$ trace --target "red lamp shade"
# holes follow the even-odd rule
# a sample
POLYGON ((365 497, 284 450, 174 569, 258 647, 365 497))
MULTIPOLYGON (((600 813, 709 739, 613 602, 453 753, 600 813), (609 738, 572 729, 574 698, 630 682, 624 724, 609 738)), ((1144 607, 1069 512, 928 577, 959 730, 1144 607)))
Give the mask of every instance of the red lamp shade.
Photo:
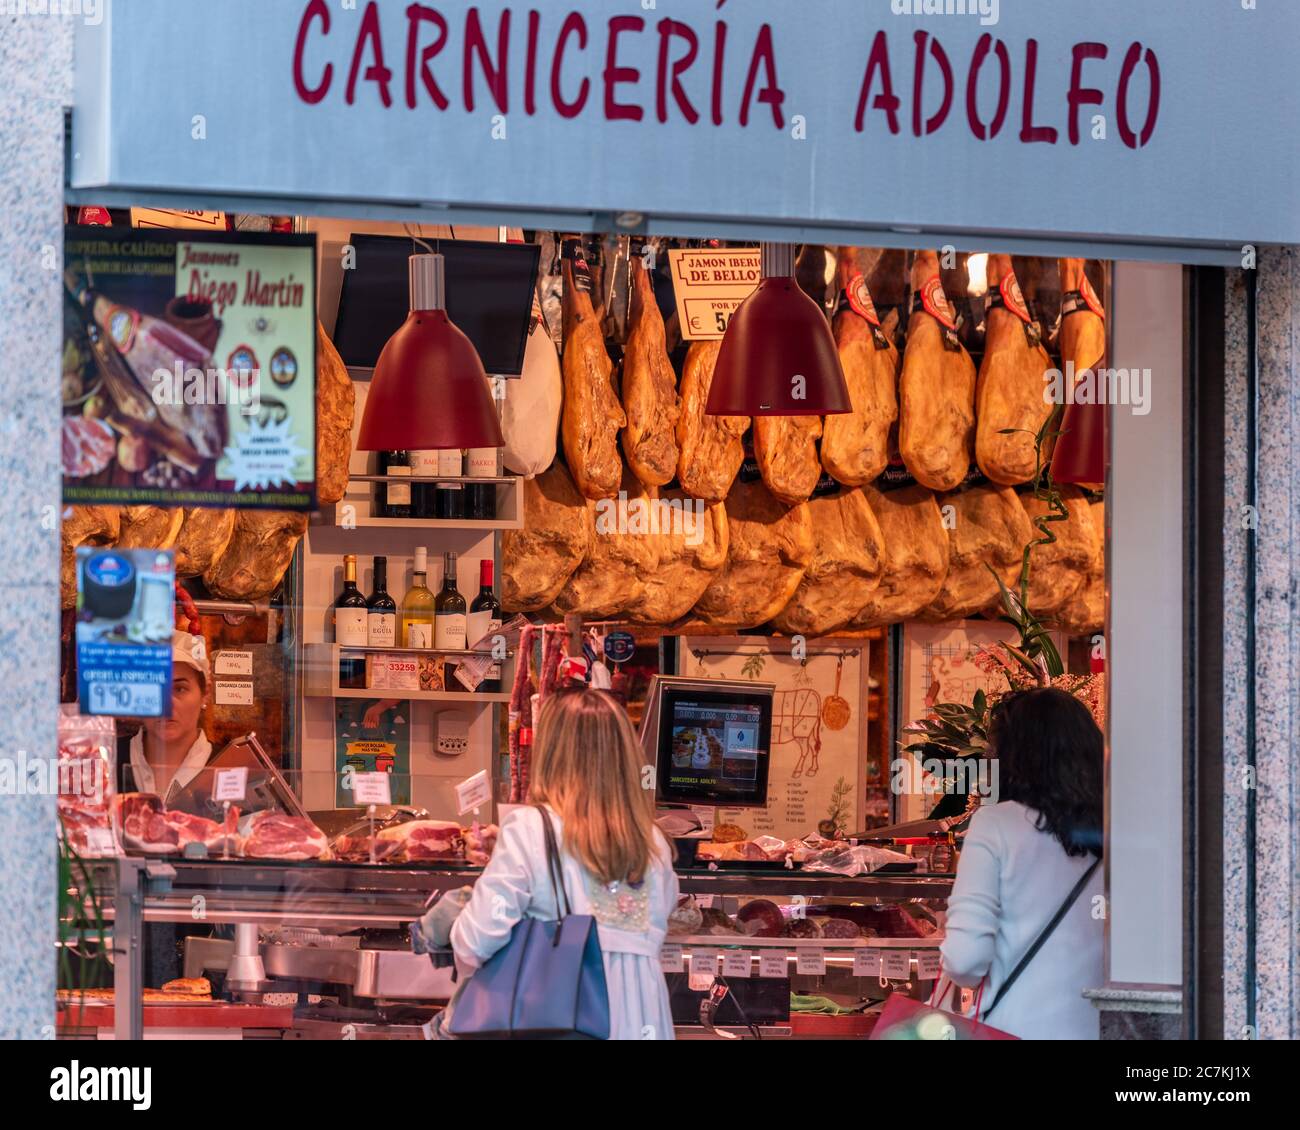
POLYGON ((482 363, 470 340, 452 323, 443 307, 442 255, 414 255, 410 259, 411 310, 406 320, 383 347, 372 377, 358 438, 359 450, 426 450, 504 446, 504 441, 482 363))
POLYGON ((1108 405, 1102 404, 1069 403, 1066 407, 1051 464, 1052 477, 1058 483, 1101 487, 1105 484, 1107 467, 1107 421, 1108 405))
POLYGON ((851 400, 831 330, 822 309, 802 291, 793 275, 793 249, 764 247, 763 277, 755 290, 735 312, 726 331, 716 364, 706 410, 711 415, 754 416, 802 416, 843 414, 851 411, 851 400))

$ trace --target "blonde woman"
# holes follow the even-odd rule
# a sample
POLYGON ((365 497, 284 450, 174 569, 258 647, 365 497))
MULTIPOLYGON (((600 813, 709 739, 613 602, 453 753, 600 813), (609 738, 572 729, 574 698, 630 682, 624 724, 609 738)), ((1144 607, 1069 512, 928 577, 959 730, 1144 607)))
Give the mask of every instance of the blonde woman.
MULTIPOLYGON (((672 1039, 674 1035, 666 985, 658 956, 679 891, 669 844, 654 824, 652 795, 642 784, 643 755, 623 708, 603 691, 581 690, 557 694, 545 701, 535 739, 529 801, 549 810, 558 840, 572 912, 596 918, 608 989, 611 1039, 672 1039)), ((558 911, 546 868, 546 852, 541 812, 531 807, 516 809, 504 819, 494 854, 449 933, 460 974, 472 973, 506 944, 515 925, 525 916, 554 921, 558 911)))

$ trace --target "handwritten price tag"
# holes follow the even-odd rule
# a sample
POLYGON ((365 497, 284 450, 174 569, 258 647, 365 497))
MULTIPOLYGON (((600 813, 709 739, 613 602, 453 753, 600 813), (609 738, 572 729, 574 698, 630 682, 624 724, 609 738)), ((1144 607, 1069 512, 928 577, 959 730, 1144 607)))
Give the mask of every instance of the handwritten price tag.
POLYGON ((214 801, 242 801, 246 798, 248 775, 248 767, 237 767, 228 769, 218 769, 215 774, 214 801))
POLYGON ((936 949, 914 951, 918 969, 919 980, 936 980, 941 976, 942 961, 940 952, 936 949))
POLYGON ((765 951, 760 954, 759 974, 760 978, 784 979, 789 976, 788 965, 788 952, 769 952, 765 951))
POLYGON ((882 965, 882 959, 880 950, 860 949, 854 952, 853 967, 853 976, 860 977, 880 978, 882 965))
POLYGON ((824 975, 826 971, 826 962, 824 950, 817 948, 801 949, 797 954, 796 965, 797 972, 802 975, 824 975))
POLYGON ((660 968, 665 973, 679 973, 683 971, 684 964, 683 947, 678 944, 668 944, 662 946, 660 952, 660 968))
POLYGON ((353 779, 353 800, 358 805, 391 805, 391 794, 390 775, 385 772, 370 772, 368 773, 355 773, 353 779))
POLYGON ((883 976, 892 980, 907 980, 910 970, 910 953, 906 950, 885 950, 882 957, 883 976))
POLYGON ((491 798, 491 784, 486 770, 476 773, 456 786, 458 802, 458 816, 479 808, 488 803, 491 798))
POLYGON ((722 972, 724 977, 749 979, 752 975, 752 953, 748 951, 732 951, 723 953, 722 972))

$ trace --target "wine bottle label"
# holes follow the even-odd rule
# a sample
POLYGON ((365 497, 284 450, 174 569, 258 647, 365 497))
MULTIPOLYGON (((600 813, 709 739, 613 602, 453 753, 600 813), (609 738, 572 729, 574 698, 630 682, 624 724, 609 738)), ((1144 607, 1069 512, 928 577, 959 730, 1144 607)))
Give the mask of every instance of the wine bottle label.
POLYGON ((433 626, 428 623, 411 622, 406 625, 403 646, 413 648, 431 648, 433 644, 433 626))
POLYGON ((354 608, 347 607, 335 609, 335 642, 345 646, 366 646, 368 641, 367 612, 366 608, 354 608))
POLYGON ((377 612, 372 611, 367 616, 368 645, 372 647, 394 647, 396 643, 396 614, 392 612, 377 612))
POLYGON ((493 448, 469 449, 467 460, 468 465, 467 474, 473 477, 494 477, 497 472, 497 449, 493 448))
POLYGON ((436 450, 427 450, 425 451, 413 451, 410 456, 412 465, 411 472, 415 477, 431 477, 438 473, 439 459, 440 453, 436 450))
MULTIPOLYGON (((409 484, 389 482, 387 486, 387 502, 389 506, 409 506, 411 502, 411 488, 409 484)), ((390 467, 386 473, 390 476, 410 477, 411 467, 390 467)))
POLYGON ((438 649, 455 650, 462 650, 466 649, 467 625, 466 613, 442 613, 435 615, 435 636, 434 647, 438 649))
POLYGON ((438 468, 437 474, 458 477, 462 475, 463 461, 460 450, 452 449, 436 451, 438 468))

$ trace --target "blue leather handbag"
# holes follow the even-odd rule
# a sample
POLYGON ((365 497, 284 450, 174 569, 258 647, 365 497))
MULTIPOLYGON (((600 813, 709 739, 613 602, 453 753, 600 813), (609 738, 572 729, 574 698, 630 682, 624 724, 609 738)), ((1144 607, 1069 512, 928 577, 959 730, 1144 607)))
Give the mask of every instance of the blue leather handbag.
POLYGON ((548 811, 537 805, 543 823, 548 869, 560 918, 553 922, 526 917, 516 924, 507 943, 467 980, 456 997, 449 1030, 456 1039, 609 1039, 610 1026, 608 993, 596 922, 592 916, 572 914, 554 830, 548 811))

